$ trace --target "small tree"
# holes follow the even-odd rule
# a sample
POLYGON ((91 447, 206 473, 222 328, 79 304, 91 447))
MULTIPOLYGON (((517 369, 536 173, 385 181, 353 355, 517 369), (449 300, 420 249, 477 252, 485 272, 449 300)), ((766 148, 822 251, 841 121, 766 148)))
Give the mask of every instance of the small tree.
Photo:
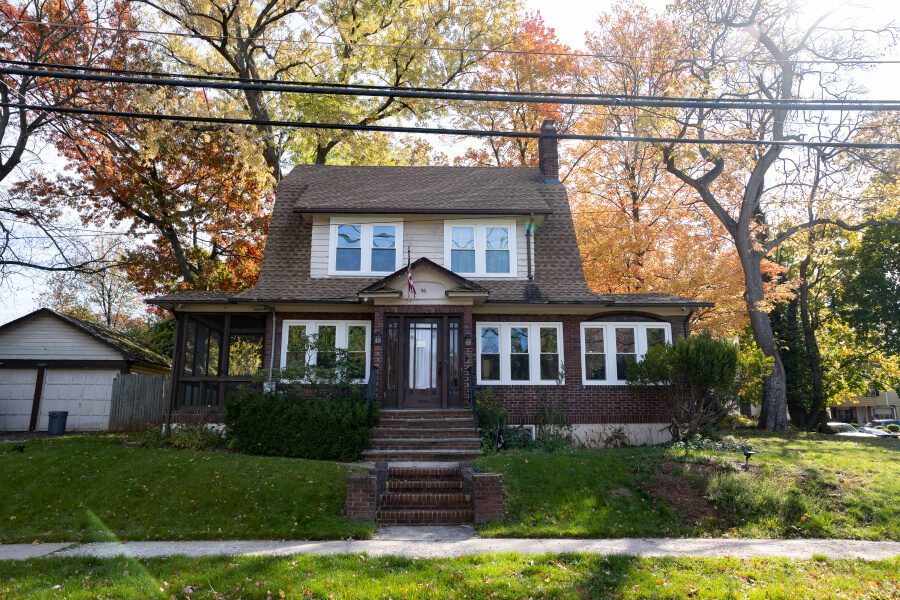
POLYGON ((771 369, 771 358, 766 358, 757 350, 743 354, 737 344, 725 340, 713 338, 707 331, 698 336, 680 339, 675 345, 664 344, 652 347, 642 361, 631 364, 627 371, 627 380, 632 387, 659 386, 663 393, 671 422, 670 431, 675 439, 683 439, 699 433, 737 409, 743 399, 761 395, 761 382, 771 369))

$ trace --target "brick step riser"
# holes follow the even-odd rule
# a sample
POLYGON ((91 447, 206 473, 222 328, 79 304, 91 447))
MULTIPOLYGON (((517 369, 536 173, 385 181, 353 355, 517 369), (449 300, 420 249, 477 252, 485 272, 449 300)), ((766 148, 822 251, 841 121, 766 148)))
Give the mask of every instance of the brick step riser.
POLYGON ((384 428, 379 427, 374 432, 372 439, 394 438, 413 439, 456 438, 477 438, 478 434, 475 429, 461 428, 432 429, 384 428))
POLYGON ((445 493, 460 492, 463 488, 463 484, 457 479, 453 480, 425 480, 398 480, 388 481, 386 485, 386 491, 390 493, 445 493))
POLYGON ((451 462, 470 461, 479 458, 484 454, 480 451, 476 452, 446 453, 435 454, 426 452, 414 453, 405 453, 401 451, 387 457, 382 454, 372 454, 364 453, 363 459, 370 462, 377 461, 399 461, 408 462, 417 461, 440 462, 451 462))
POLYGON ((406 502, 382 500, 382 508, 388 510, 420 510, 443 509, 468 510, 472 504, 468 501, 448 501, 444 502, 428 501, 406 502))
POLYGON ((380 421, 376 429, 389 429, 400 428, 404 429, 431 430, 458 429, 466 429, 470 431, 476 431, 472 419, 464 420, 460 419, 446 420, 412 420, 398 419, 396 420, 380 421))
POLYGON ((467 409, 443 410, 400 410, 382 409, 379 413, 382 419, 391 419, 395 418, 408 419, 430 419, 453 418, 467 418, 471 420, 472 416, 471 410, 467 409))
POLYGON ((470 496, 462 492, 444 492, 428 491, 423 493, 401 492, 387 492, 382 495, 382 501, 394 503, 403 502, 409 502, 418 503, 423 501, 427 501, 445 503, 464 503, 470 501, 470 496))
POLYGON ((469 441, 433 440, 422 441, 418 440, 374 440, 371 445, 370 450, 394 450, 417 451, 449 450, 456 451, 474 451, 481 450, 482 446, 480 441, 473 440, 469 441))
POLYGON ((377 518, 380 523, 385 524, 430 525, 447 525, 471 523, 474 521, 474 512, 470 510, 415 510, 411 511, 399 510, 387 510, 383 509, 378 511, 377 518))
POLYGON ((422 480, 436 478, 444 478, 456 481, 460 480, 460 471, 458 467, 449 467, 445 466, 435 467, 395 466, 388 469, 388 479, 395 481, 401 480, 403 481, 422 480))

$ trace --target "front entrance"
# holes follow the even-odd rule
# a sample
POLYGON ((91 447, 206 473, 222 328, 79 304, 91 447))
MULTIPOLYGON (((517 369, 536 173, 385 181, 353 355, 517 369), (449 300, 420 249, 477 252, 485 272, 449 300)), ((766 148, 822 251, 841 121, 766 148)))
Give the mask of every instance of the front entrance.
POLYGON ((387 408, 432 409, 461 407, 460 385, 462 370, 460 339, 461 320, 459 316, 442 315, 425 317, 401 315, 392 315, 385 318, 385 357, 383 406, 387 408))

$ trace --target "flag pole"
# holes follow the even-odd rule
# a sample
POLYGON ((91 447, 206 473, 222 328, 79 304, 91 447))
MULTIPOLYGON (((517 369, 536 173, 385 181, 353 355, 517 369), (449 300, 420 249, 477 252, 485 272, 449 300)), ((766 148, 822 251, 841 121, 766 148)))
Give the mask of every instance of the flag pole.
MULTIPOLYGON (((408 283, 411 276, 410 265, 411 267, 411 248, 412 247, 408 246, 408 258, 407 263, 408 283)), ((408 306, 411 302, 410 293, 411 291, 408 285, 407 296, 407 300, 408 306)))

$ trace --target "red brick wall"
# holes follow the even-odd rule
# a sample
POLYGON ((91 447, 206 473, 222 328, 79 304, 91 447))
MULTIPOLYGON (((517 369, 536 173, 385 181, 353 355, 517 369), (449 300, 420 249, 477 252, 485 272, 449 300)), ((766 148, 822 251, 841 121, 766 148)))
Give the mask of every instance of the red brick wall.
POLYGON ((377 495, 376 476, 365 474, 352 474, 347 476, 347 489, 346 494, 345 513, 348 519, 358 521, 375 521, 377 517, 377 495))
POLYGON ((496 473, 472 473, 474 522, 479 524, 494 520, 502 520, 504 516, 504 494, 501 475, 496 473))
MULTIPOLYGON (((580 323, 590 320, 601 321, 602 317, 575 315, 558 316, 548 315, 485 315, 479 314, 475 316, 476 322, 563 322, 563 356, 566 383, 562 386, 548 385, 492 385, 493 397, 501 402, 509 411, 511 424, 525 424, 534 422, 544 403, 543 394, 555 408, 563 410, 569 422, 575 424, 630 423, 659 423, 668 421, 661 393, 646 389, 632 390, 623 385, 582 385, 580 323)), ((670 323, 674 342, 684 336, 684 317, 666 317, 662 319, 670 323)), ((617 316, 660 318, 654 315, 636 313, 617 313, 617 316)), ((602 315, 608 318, 613 314, 602 315)))

